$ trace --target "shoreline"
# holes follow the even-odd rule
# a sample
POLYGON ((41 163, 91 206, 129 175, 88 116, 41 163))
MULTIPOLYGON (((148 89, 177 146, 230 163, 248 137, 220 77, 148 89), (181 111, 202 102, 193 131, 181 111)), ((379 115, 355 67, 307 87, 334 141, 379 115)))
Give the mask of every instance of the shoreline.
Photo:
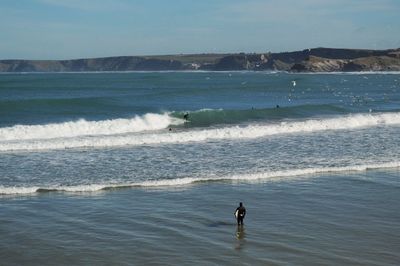
POLYGON ((164 70, 160 71, 156 70, 136 70, 130 71, 63 71, 57 72, 53 71, 47 72, 1 72, 0 70, 0 75, 20 75, 39 74, 37 75, 46 74, 125 74, 144 73, 142 74, 151 73, 194 73, 202 74, 211 73, 236 73, 238 74, 243 73, 266 74, 277 74, 300 75, 322 75, 326 74, 349 75, 361 75, 365 74, 370 75, 400 75, 400 70, 392 71, 338 71, 316 72, 295 72, 275 70, 223 70, 219 71, 215 70, 164 70))

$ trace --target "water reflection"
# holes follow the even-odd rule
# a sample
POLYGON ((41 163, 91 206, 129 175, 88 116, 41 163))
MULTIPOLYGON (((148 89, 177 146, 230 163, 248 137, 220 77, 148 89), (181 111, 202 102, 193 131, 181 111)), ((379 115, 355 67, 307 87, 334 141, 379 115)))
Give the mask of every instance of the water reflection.
POLYGON ((245 241, 245 230, 243 225, 238 225, 236 229, 235 235, 236 237, 235 250, 240 250, 244 247, 245 241))

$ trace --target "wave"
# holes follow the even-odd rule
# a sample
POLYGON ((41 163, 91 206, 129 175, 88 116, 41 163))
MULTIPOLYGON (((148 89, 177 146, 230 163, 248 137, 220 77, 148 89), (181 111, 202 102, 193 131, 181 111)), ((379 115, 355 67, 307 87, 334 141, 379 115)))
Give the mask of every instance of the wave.
POLYGON ((132 133, 149 130, 157 130, 164 129, 169 126, 175 126, 182 125, 184 121, 183 118, 185 113, 190 113, 190 123, 185 123, 185 128, 192 127, 202 127, 220 124, 236 124, 247 121, 266 120, 270 120, 286 118, 300 116, 305 113, 311 113, 315 110, 322 114, 330 113, 345 112, 342 108, 332 105, 303 105, 299 106, 276 108, 237 110, 209 109, 202 109, 197 111, 167 112, 160 114, 149 113, 142 116, 136 116, 131 119, 112 119, 100 121, 88 121, 83 119, 61 123, 53 123, 41 125, 17 125, 0 128, 0 141, 59 138, 74 137, 81 136, 110 135, 128 133, 132 133))
POLYGON ((172 117, 167 114, 157 114, 149 113, 142 116, 136 116, 130 119, 118 119, 98 121, 88 121, 83 119, 75 121, 42 125, 18 125, 10 127, 0 128, 0 140, 3 141, 26 140, 64 138, 83 136, 111 135, 164 129, 171 125, 177 125, 183 123, 183 120, 172 117))
MULTIPOLYGON (((288 121, 277 123, 258 125, 239 126, 216 128, 201 130, 182 130, 159 132, 149 132, 140 134, 110 135, 116 132, 120 133, 124 131, 124 127, 118 130, 105 126, 104 132, 96 131, 94 136, 84 136, 72 137, 78 134, 69 129, 67 133, 63 132, 57 133, 55 130, 53 134, 59 134, 68 138, 42 139, 27 139, 21 132, 16 131, 17 136, 21 136, 20 140, 16 137, 10 141, 0 141, 0 151, 39 150, 64 149, 75 148, 97 148, 127 146, 170 144, 194 142, 203 142, 212 140, 237 139, 253 139, 275 135, 285 134, 308 133, 330 130, 349 130, 359 128, 393 125, 400 125, 400 113, 376 113, 374 114, 361 114, 342 116, 334 118, 318 119, 313 119, 302 121, 288 121), (99 136, 99 133, 105 134, 99 136)), ((48 132, 42 132, 38 130, 39 137, 46 137, 48 132)), ((29 131, 25 134, 32 134, 29 131)), ((145 129, 149 129, 147 124, 145 129)), ((76 128, 78 131, 83 129, 76 128)))
POLYGON ((191 122, 186 125, 189 127, 204 127, 219 124, 236 124, 251 121, 259 121, 274 120, 288 118, 303 118, 313 116, 317 113, 321 115, 343 114, 347 112, 345 108, 334 105, 326 104, 321 105, 303 105, 275 108, 277 107, 267 108, 256 108, 241 110, 208 109, 204 109, 196 111, 175 112, 171 112, 171 116, 178 118, 182 118, 185 113, 189 113, 189 120, 191 122))
POLYGON ((8 187, 0 186, 0 195, 30 194, 37 193, 60 192, 93 192, 117 189, 139 187, 145 188, 166 187, 176 187, 205 182, 226 181, 241 181, 245 182, 258 181, 276 181, 285 180, 302 176, 306 176, 318 174, 364 171, 391 168, 400 168, 400 161, 396 162, 389 162, 377 164, 354 165, 338 167, 328 167, 312 168, 294 169, 256 173, 236 175, 209 177, 192 177, 158 180, 151 180, 133 183, 113 184, 93 184, 87 185, 65 186, 43 187, 36 186, 30 187, 8 187))

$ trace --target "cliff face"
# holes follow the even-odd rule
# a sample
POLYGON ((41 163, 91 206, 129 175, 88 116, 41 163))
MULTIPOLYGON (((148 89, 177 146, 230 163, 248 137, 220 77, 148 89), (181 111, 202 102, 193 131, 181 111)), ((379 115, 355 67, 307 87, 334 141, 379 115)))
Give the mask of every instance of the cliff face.
POLYGON ((230 68, 236 70, 273 70, 299 72, 337 72, 360 71, 400 71, 400 49, 394 50, 368 50, 346 49, 316 48, 293 52, 289 52, 270 54, 250 55, 241 55, 240 58, 231 56, 228 61, 228 57, 222 58, 215 66, 213 70, 229 70, 230 68))
POLYGON ((308 59, 301 62, 293 65, 290 70, 300 72, 335 72, 342 71, 340 72, 363 71, 400 71, 400 58, 387 56, 375 56, 363 57, 352 59, 330 59, 318 57, 310 56, 308 59))
POLYGON ((145 57, 129 56, 67 60, 0 60, 0 72, 69 72, 92 71, 142 71, 185 70, 211 70, 215 71, 232 70, 252 70, 256 71, 271 70, 301 72, 325 72, 348 71, 400 71, 400 49, 382 50, 341 49, 325 48, 316 48, 301 51, 277 53, 253 54, 209 54, 187 55, 151 56, 145 57))

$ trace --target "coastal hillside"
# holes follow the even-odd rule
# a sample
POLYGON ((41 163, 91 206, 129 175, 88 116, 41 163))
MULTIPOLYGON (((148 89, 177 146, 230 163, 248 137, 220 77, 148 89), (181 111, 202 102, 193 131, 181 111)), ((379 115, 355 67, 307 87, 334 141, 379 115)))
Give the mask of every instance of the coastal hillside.
POLYGON ((143 56, 124 56, 86 59, 60 60, 0 60, 0 72, 62 72, 105 71, 168 71, 199 70, 222 71, 248 70, 253 71, 278 71, 301 72, 338 72, 361 71, 400 71, 400 49, 377 50, 322 48, 315 48, 300 51, 276 53, 203 54, 183 55, 143 56))

